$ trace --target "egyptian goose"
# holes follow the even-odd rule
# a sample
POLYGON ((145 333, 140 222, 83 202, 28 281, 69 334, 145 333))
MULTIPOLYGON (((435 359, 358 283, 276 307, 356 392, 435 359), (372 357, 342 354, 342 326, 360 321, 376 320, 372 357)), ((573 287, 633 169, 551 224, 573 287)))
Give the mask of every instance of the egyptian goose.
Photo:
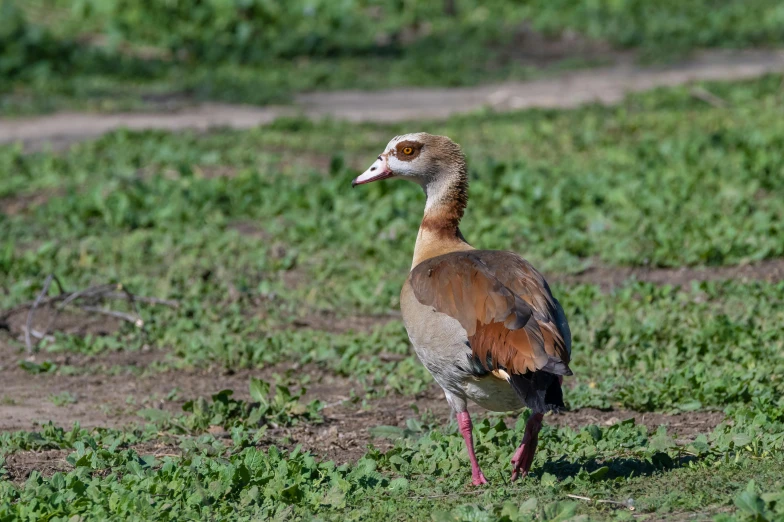
POLYGON ((458 227, 466 206, 468 183, 465 158, 459 146, 447 137, 420 133, 395 137, 368 170, 352 181, 352 186, 393 178, 410 179, 423 187, 426 197, 424 216, 416 239, 412 267, 400 295, 402 317, 411 342, 419 358, 443 389, 446 399, 455 413, 471 464, 473 485, 487 484, 474 453, 471 418, 467 410, 468 399, 489 410, 503 412, 527 406, 532 410, 521 442, 512 459, 512 480, 527 474, 531 468, 544 413, 563 408, 562 377, 572 375, 570 368, 571 334, 564 312, 542 275, 517 254, 503 251, 477 250, 467 243, 458 227))

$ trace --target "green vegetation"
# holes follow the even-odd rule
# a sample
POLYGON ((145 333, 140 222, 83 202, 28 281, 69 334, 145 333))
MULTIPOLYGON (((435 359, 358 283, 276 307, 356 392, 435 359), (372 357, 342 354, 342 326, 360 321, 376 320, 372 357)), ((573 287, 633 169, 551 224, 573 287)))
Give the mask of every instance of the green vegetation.
MULTIPOLYGON (((224 132, 207 135, 119 132, 60 154, 26 155, 13 146, 0 149, 0 169, 7 173, 0 188, 0 198, 33 201, 26 211, 0 217, 5 233, 0 264, 8 293, 0 298, 6 306, 34 296, 37 288, 21 281, 55 271, 68 289, 97 281, 119 280, 141 293, 200 298, 210 287, 224 293, 229 282, 240 291, 296 295, 295 303, 379 314, 396 308, 400 281, 388 274, 403 273, 410 264, 414 234, 422 213, 423 198, 417 187, 403 183, 373 184, 363 190, 348 190, 354 167, 363 169, 391 137, 412 128, 282 120, 270 127, 248 132, 224 132), (350 248, 355 256, 333 256, 334 249, 350 248), (289 272, 291 288, 284 288, 282 275, 289 272)), ((782 106, 779 75, 727 88, 709 87, 733 105, 728 109, 714 109, 691 97, 686 89, 635 96, 618 108, 590 107, 574 111, 543 111, 467 117, 416 127, 451 136, 464 145, 471 167, 471 202, 462 230, 477 247, 518 250, 545 271, 576 271, 593 262, 646 266, 721 265, 761 260, 783 255, 784 199, 784 124, 778 114, 782 106)), ((285 306, 275 306, 274 315, 286 312, 285 306)))
POLYGON ((719 2, 679 2, 675 0, 666 0, 653 3, 640 0, 573 2, 567 0, 523 2, 535 28, 551 33, 567 27, 574 29, 591 38, 606 40, 619 47, 640 48, 651 58, 660 58, 670 53, 679 53, 696 48, 739 48, 763 45, 779 45, 784 37, 784 9, 779 2, 766 0, 752 3, 735 0, 723 0, 719 2))
MULTIPOLYGON (((592 516, 629 515, 629 504, 642 512, 655 509, 659 515, 726 503, 725 490, 727 481, 749 483, 750 489, 739 491, 736 501, 740 516, 755 508, 773 520, 781 508, 781 497, 774 488, 781 488, 781 439, 767 433, 768 429, 784 429, 761 416, 751 422, 719 427, 707 438, 702 436, 686 447, 678 447, 662 429, 653 434, 629 422, 606 428, 590 426, 580 431, 545 429, 537 463, 566 454, 568 460, 547 463, 538 479, 511 486, 496 475, 493 487, 469 492, 473 502, 465 504, 462 439, 458 434, 433 431, 414 440, 404 439, 385 455, 373 450, 351 466, 319 461, 298 449, 288 452, 272 447, 265 450, 254 447, 247 431, 234 429, 231 441, 217 440, 209 435, 179 440, 178 457, 157 458, 128 444, 128 438, 108 433, 70 432, 68 461, 73 471, 43 477, 35 471, 22 485, 0 482, 0 516, 26 520, 83 515, 96 519, 109 517, 172 520, 194 517, 224 519, 269 517, 286 518, 320 513, 322 517, 355 520, 379 520, 389 516, 420 520, 433 514, 439 520, 565 520, 587 507, 562 498, 567 494, 600 498, 608 494, 624 500, 621 506, 586 505, 592 516), (771 494, 758 496, 758 487, 771 494), (438 498, 437 505, 422 500, 438 498), (685 489, 674 485, 692 483, 685 489)), ((514 444, 522 434, 523 421, 512 431, 501 422, 484 421, 475 429, 480 457, 496 462, 509 460, 514 444)))
POLYGON ((151 105, 203 100, 262 103, 286 102, 294 92, 318 89, 373 88, 418 85, 461 85, 530 77, 547 70, 609 62, 614 55, 599 44, 561 46, 557 42, 564 31, 578 32, 587 41, 600 40, 618 49, 637 49, 645 60, 668 60, 702 47, 736 48, 780 45, 784 39, 784 10, 776 0, 675 1, 651 2, 640 0, 578 2, 541 0, 503 1, 454 0, 455 12, 450 16, 444 2, 379 0, 269 2, 265 0, 82 0, 73 3, 60 0, 3 1, 0 29, 0 112, 8 114, 49 111, 67 107, 101 110, 134 109, 151 105), (544 33, 544 43, 520 44, 531 30, 544 33))
MULTIPOLYGON (((36 298, 47 273, 55 273, 68 291, 112 281, 139 295, 178 300, 178 308, 138 302, 144 329, 121 321, 107 332, 82 334, 58 331, 42 341, 36 360, 24 360, 19 319, 9 321, 1 341, 12 362, 1 370, 40 383, 75 375, 111 375, 99 362, 118 354, 156 354, 155 363, 135 368, 129 379, 152 375, 164 381, 191 370, 218 384, 210 398, 171 392, 165 405, 131 405, 136 423, 107 429, 57 425, 0 434, 0 519, 240 519, 565 520, 579 515, 593 519, 695 515, 730 520, 781 520, 784 482, 784 283, 756 281, 704 282, 678 287, 634 281, 610 292, 590 284, 553 284, 574 330, 574 376, 565 395, 570 407, 693 415, 723 412, 727 419, 689 434, 628 421, 561 427, 546 422, 532 475, 514 486, 506 482, 511 454, 522 433, 526 413, 512 428, 498 414, 476 418, 477 454, 493 487, 466 490, 469 474, 462 438, 444 416, 416 406, 433 382, 413 356, 396 312, 400 285, 408 269, 424 199, 417 188, 398 181, 350 190, 350 181, 394 135, 420 129, 286 119, 254 131, 187 134, 117 132, 62 152, 25 153, 13 146, 0 147, 0 311, 36 298), (340 399, 365 414, 392 400, 406 424, 366 426, 377 439, 344 460, 312 456, 306 431, 328 431, 333 411, 306 390, 324 389, 324 376, 346 383, 340 399), (58 452, 63 468, 20 474, 19 458, 41 450, 58 452), (253 371, 248 390, 219 391, 225 374, 253 371), (391 439, 392 449, 380 450, 382 439, 391 439)), ((465 116, 419 127, 452 136, 465 147, 471 168, 471 199, 462 232, 478 247, 516 250, 554 276, 593 266, 721 266, 776 258, 784 255, 784 131, 780 75, 748 82, 705 85, 728 106, 716 108, 693 98, 686 89, 667 89, 630 97, 621 106, 465 116)), ((60 410, 98 404, 88 394, 60 390, 47 401, 60 410)))

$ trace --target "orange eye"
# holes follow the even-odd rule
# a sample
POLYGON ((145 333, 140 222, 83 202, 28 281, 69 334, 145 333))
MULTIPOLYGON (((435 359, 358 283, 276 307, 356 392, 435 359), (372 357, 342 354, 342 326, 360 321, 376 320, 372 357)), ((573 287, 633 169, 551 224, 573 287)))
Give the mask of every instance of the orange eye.
POLYGON ((403 154, 407 155, 411 155, 413 152, 413 148, 411 147, 406 147, 402 149, 403 154))

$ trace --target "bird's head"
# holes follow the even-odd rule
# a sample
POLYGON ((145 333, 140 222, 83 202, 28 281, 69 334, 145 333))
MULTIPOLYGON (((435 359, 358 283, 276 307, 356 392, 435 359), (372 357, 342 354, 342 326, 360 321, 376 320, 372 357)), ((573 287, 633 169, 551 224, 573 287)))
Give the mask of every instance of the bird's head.
POLYGON ((446 136, 439 136, 420 132, 395 137, 387 145, 385 149, 368 169, 352 181, 352 187, 384 179, 399 178, 408 179, 417 183, 427 190, 428 185, 437 184, 446 178, 462 175, 465 171, 465 158, 459 146, 446 136))

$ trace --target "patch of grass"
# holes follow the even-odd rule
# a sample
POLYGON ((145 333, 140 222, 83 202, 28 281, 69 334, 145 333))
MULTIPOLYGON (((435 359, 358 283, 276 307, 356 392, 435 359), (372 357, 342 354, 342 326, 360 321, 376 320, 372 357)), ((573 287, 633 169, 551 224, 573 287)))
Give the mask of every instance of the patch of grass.
MULTIPOLYGON (((514 520, 551 520, 584 515, 596 519, 646 514, 653 518, 695 515, 775 518, 780 510, 784 443, 784 336, 784 284, 773 282, 707 282, 679 288, 631 282, 607 294, 592 285, 554 286, 572 325, 575 378, 567 380, 566 400, 571 407, 625 408, 655 412, 725 411, 727 423, 687 441, 631 423, 573 429, 545 427, 531 478, 511 486, 504 480, 526 416, 511 430, 496 417, 476 423, 477 454, 493 487, 465 490, 469 475, 463 440, 453 426, 440 427, 423 418, 409 418, 405 428, 376 426, 370 433, 395 439, 389 452, 370 447, 360 460, 337 464, 316 459, 284 439, 274 439, 287 450, 272 448, 266 425, 322 430, 319 403, 305 403, 302 390, 320 373, 343 376, 355 388, 345 392, 360 401, 394 393, 414 398, 433 382, 412 352, 400 321, 394 315, 424 203, 416 188, 400 183, 376 184, 351 192, 349 182, 393 135, 420 129, 286 119, 254 131, 183 134, 117 132, 62 153, 25 154, 17 147, 0 147, 0 229, 0 308, 9 309, 38 295, 46 273, 56 273, 68 291, 102 283, 117 282, 136 294, 178 300, 178 308, 139 303, 144 331, 124 324, 104 335, 53 334, 34 363, 23 363, 33 379, 50 379, 49 372, 114 371, 53 358, 55 353, 94 356, 113 351, 157 350, 167 356, 146 371, 168 368, 279 369, 270 386, 254 380, 249 402, 222 391, 210 398, 191 397, 182 413, 143 408, 136 426, 111 429, 67 429, 49 424, 37 432, 0 433, 0 519, 61 517, 204 518, 514 520), (13 454, 48 449, 69 449, 68 470, 46 477, 35 471, 25 482, 13 454), (181 457, 155 457, 154 443, 181 457), (613 505, 575 499, 566 495, 617 501, 613 505)), ((569 272, 594 264, 660 266, 735 264, 781 256, 784 202, 780 75, 749 82, 705 85, 728 102, 726 109, 708 106, 682 89, 666 89, 631 97, 618 107, 471 115, 424 127, 453 137, 465 147, 471 164, 472 198, 462 232, 478 247, 516 250, 550 273, 569 272)), ((3 339, 22 356, 19 316, 12 316, 3 339)), ((130 412, 145 404, 131 395, 130 412)))
POLYGON ((620 47, 636 47, 641 49, 648 58, 655 59, 681 54, 694 48, 738 48, 765 45, 781 44, 781 26, 784 21, 784 10, 779 3, 773 0, 765 0, 751 4, 738 0, 723 1, 719 3, 697 2, 684 3, 673 0, 651 3, 644 0, 601 0, 594 2, 571 2, 567 0, 547 1, 526 2, 528 15, 536 28, 549 32, 559 31, 566 27, 574 29, 591 38, 607 40, 620 47))
POLYGON ((60 407, 69 405, 77 403, 77 399, 74 395, 67 391, 65 391, 58 394, 54 394, 49 397, 50 402, 56 406, 60 407))
POLYGON ((665 410, 688 411, 709 407, 722 409, 729 405, 752 404, 778 417, 784 413, 784 384, 779 377, 784 374, 784 338, 777 326, 784 318, 784 284, 746 284, 728 283, 701 283, 686 291, 675 291, 671 288, 640 284, 633 285, 607 296, 598 296, 594 289, 578 288, 561 293, 563 301, 568 303, 570 323, 574 332, 574 366, 583 370, 577 372, 576 387, 568 392, 568 400, 573 407, 592 406, 602 408, 619 405, 639 411, 665 410))
MULTIPOLYGON (((283 120, 264 130, 205 135, 119 132, 61 154, 24 155, 15 147, 0 148, 0 162, 9 174, 0 184, 6 202, 45 196, 28 209, 0 217, 7 233, 0 255, 0 285, 8 290, 0 299, 8 307, 36 297, 43 273, 56 273, 68 290, 117 280, 136 293, 180 300, 177 310, 141 305, 145 336, 129 325, 109 336, 56 336, 42 346, 47 352, 100 353, 107 350, 138 350, 145 344, 168 348, 174 357, 165 364, 251 368, 291 362, 310 364, 353 379, 359 392, 417 394, 431 379, 411 354, 402 326, 396 320, 369 333, 319 331, 338 319, 350 330, 354 314, 385 314, 398 307, 398 292, 409 266, 415 231, 422 212, 421 196, 403 182, 379 184, 351 192, 346 161, 374 156, 390 136, 408 130, 398 126, 372 126, 283 120), (280 168, 281 157, 333 154, 330 170, 280 168), (291 329, 292 323, 326 311, 330 319, 312 329, 291 329), (351 250, 351 257, 331 254, 351 250)), ((450 134, 463 144, 471 159, 472 196, 463 231, 476 246, 516 250, 546 271, 573 270, 594 262, 647 265, 726 264, 783 255, 784 187, 776 174, 784 168, 784 127, 774 111, 781 105, 779 76, 749 82, 709 87, 734 103, 732 110, 707 107, 680 88, 631 97, 622 107, 459 117, 428 130, 450 134)), ((567 397, 573 407, 623 407, 641 410, 686 410, 758 402, 777 406, 783 383, 768 376, 781 372, 781 285, 704 284, 683 291, 636 284, 607 296, 590 287, 557 289, 575 331, 576 386, 567 397)), ((52 368, 25 362, 31 372, 52 368)))
POLYGON ((436 499, 442 520, 462 520, 471 511, 489 520, 515 516, 514 520, 557 519, 559 515, 624 513, 624 507, 577 503, 567 499, 566 494, 629 501, 640 512, 662 515, 683 510, 727 508, 752 475, 761 488, 772 490, 781 478, 776 467, 781 465, 782 441, 770 433, 778 428, 763 416, 752 421, 737 420, 731 427, 727 425, 683 448, 672 443, 662 429, 652 436, 629 421, 606 429, 593 426, 580 431, 545 428, 534 474, 519 485, 507 485, 497 474, 509 470, 489 463, 506 463, 522 433, 523 421, 512 431, 502 423, 482 422, 476 429, 478 453, 495 486, 461 493, 468 476, 461 436, 455 432, 432 431, 414 440, 405 439, 384 455, 372 449, 353 466, 321 462, 298 449, 288 453, 272 447, 265 451, 254 447, 242 428, 234 429, 232 441, 217 440, 209 435, 180 441, 181 457, 160 457, 140 452, 119 439, 100 441, 83 432, 71 443, 74 450, 66 459, 74 469, 45 478, 35 471, 21 486, 0 480, 0 512, 6 516, 84 516, 97 519, 111 513, 125 517, 179 519, 196 515, 222 519, 231 516, 321 516, 379 520, 394 512, 399 517, 418 519, 433 512, 433 502, 421 502, 436 499), (546 458, 550 462, 542 468, 540 462, 546 458), (671 487, 679 483, 689 487, 671 487))
POLYGON ((704 47, 735 48, 782 45, 784 12, 776 0, 691 1, 687 6, 674 0, 652 3, 641 0, 582 2, 541 0, 521 2, 463 0, 455 3, 456 13, 449 16, 441 2, 380 0, 335 3, 294 0, 279 5, 257 0, 228 2, 184 0, 173 2, 129 0, 85 1, 69 7, 58 0, 15 2, 8 0, 0 34, 0 42, 8 42, 3 53, 4 81, 0 81, 0 113, 21 114, 69 108, 87 110, 128 110, 160 106, 159 100, 179 99, 179 103, 206 100, 251 103, 279 103, 289 100, 292 93, 322 89, 371 89, 404 86, 454 86, 526 78, 551 70, 612 61, 614 55, 596 40, 620 49, 638 49, 645 60, 665 61, 704 47), (563 32, 580 34, 588 44, 568 44, 558 42, 563 32), (545 35, 532 43, 520 44, 532 29, 545 35), (600 49, 595 52, 578 50, 585 46, 600 49))
POLYGON ((250 384, 250 393, 255 402, 251 404, 232 398, 233 390, 224 390, 212 396, 211 402, 201 398, 186 402, 182 410, 186 413, 175 417, 167 411, 153 408, 140 409, 137 415, 156 424, 160 429, 177 433, 187 433, 202 432, 214 426, 230 429, 240 426, 255 428, 271 424, 280 425, 289 425, 304 421, 319 422, 318 411, 321 405, 317 400, 307 404, 300 403, 300 399, 306 390, 302 389, 293 394, 286 386, 278 385, 271 389, 270 384, 252 377, 250 384))
MULTIPOLYGON (((94 446, 105 445, 113 447, 136 444, 165 436, 186 439, 191 436, 202 434, 217 427, 233 432, 238 431, 257 442, 264 435, 267 425, 290 426, 303 422, 318 423, 322 420, 319 414, 322 404, 318 401, 303 402, 302 398, 306 391, 303 387, 293 390, 281 383, 272 384, 251 377, 249 385, 252 402, 234 399, 232 390, 223 390, 208 399, 200 397, 187 401, 183 406, 180 415, 169 411, 150 407, 138 410, 139 424, 125 429, 107 429, 103 428, 85 429, 76 424, 69 431, 49 423, 39 432, 27 432, 23 431, 0 433, 0 454, 8 454, 18 451, 75 448, 80 442, 94 446)), ((71 393, 64 392, 51 398, 57 406, 66 406, 77 402, 71 393)))
POLYGON ((21 431, 0 433, 0 454, 5 455, 19 451, 40 451, 50 449, 72 449, 76 442, 92 441, 91 444, 100 444, 108 446, 115 446, 135 444, 147 440, 152 436, 156 436, 156 427, 150 423, 148 431, 129 429, 121 430, 101 428, 85 429, 76 424, 69 431, 50 422, 42 426, 42 430, 33 432, 21 431))
POLYGON ((50 361, 46 360, 39 363, 33 361, 23 360, 19 362, 20 368, 33 375, 53 372, 57 370, 58 365, 50 361))
POLYGON ((735 504, 739 509, 740 514, 745 518, 750 518, 768 520, 775 520, 784 516, 784 490, 774 491, 760 495, 756 488, 756 483, 753 479, 748 482, 747 488, 735 497, 735 504))
MULTIPOLYGON (((10 289, 4 303, 33 298, 37 287, 30 279, 55 270, 68 287, 93 280, 120 280, 139 293, 159 292, 182 298, 232 286, 242 295, 295 295, 309 307, 383 313, 396 306, 401 279, 389 275, 407 272, 423 202, 417 188, 398 181, 351 191, 348 184, 356 170, 344 166, 347 159, 364 167, 393 135, 421 127, 310 124, 289 120, 265 130, 205 136, 118 132, 93 143, 80 145, 64 155, 42 154, 26 156, 13 147, 0 148, 0 165, 7 174, 0 184, 5 201, 51 193, 24 212, 0 216, 5 233, 0 254, 0 284, 10 289), (337 156, 330 171, 304 166, 282 175, 275 162, 284 150, 337 156), (232 231, 235 222, 254 223, 257 231, 249 237, 232 231), (337 249, 350 249, 354 256, 327 255, 337 249)), ((784 189, 782 181, 784 128, 776 112, 781 108, 780 75, 761 80, 721 87, 734 104, 732 109, 712 108, 690 98, 685 90, 664 90, 631 99, 619 108, 590 107, 574 111, 528 111, 507 115, 462 117, 423 128, 452 136, 466 148, 471 166, 471 200, 462 231, 475 246, 517 250, 545 271, 580 270, 592 259, 606 263, 660 266, 736 264, 783 255, 784 189)))

